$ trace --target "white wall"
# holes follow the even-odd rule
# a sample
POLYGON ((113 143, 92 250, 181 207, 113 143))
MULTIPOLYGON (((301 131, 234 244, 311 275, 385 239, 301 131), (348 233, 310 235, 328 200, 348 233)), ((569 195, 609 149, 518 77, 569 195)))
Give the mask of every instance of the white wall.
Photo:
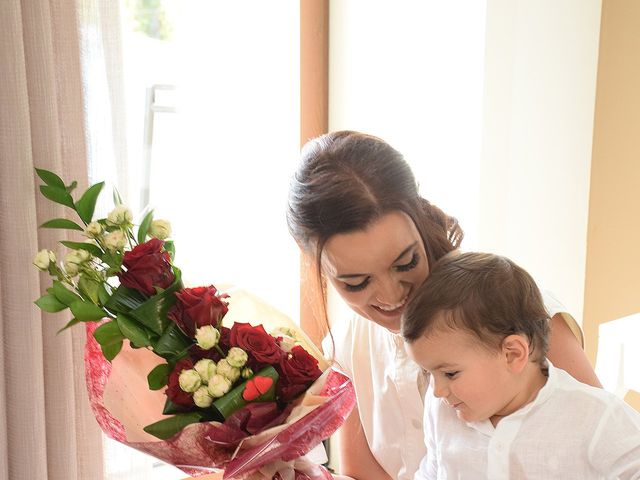
POLYGON ((424 196, 458 218, 466 234, 463 249, 492 251, 510 256, 533 274, 542 287, 555 292, 579 322, 582 318, 590 165, 601 1, 591 0, 496 0, 457 2, 336 0, 330 5, 330 54, 329 129, 355 129, 378 135, 405 154, 415 171, 424 196))
POLYGON ((593 0, 534 1, 520 0, 488 0, 483 131, 478 248, 506 254, 529 270, 542 286, 553 291, 580 323, 583 309, 589 188, 601 2, 593 0))
POLYGON ((424 196, 458 218, 470 237, 475 237, 476 203, 469 200, 477 195, 480 154, 482 90, 484 55, 485 1, 467 0, 462 2, 337 0, 330 4, 330 45, 329 130, 347 129, 358 130, 379 136, 403 153, 419 179, 424 196))

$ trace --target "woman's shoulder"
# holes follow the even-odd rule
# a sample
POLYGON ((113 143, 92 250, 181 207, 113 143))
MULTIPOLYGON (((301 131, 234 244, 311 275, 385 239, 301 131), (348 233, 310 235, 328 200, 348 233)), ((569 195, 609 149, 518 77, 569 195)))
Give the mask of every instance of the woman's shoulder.
POLYGON ((560 315, 571 331, 584 348, 584 336, 581 327, 571 314, 567 310, 563 303, 555 296, 553 292, 541 288, 540 291, 543 301, 550 318, 556 315, 560 315))

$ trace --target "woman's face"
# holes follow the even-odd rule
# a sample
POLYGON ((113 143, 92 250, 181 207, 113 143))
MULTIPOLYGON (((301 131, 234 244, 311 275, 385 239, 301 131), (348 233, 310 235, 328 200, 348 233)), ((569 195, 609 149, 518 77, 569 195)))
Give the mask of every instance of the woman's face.
POLYGON ((393 332, 400 332, 400 320, 408 298, 426 279, 429 272, 429 267, 424 246, 417 229, 410 217, 403 212, 397 211, 385 215, 364 230, 342 234, 336 234, 326 242, 322 256, 322 270, 344 300, 355 312, 393 332))

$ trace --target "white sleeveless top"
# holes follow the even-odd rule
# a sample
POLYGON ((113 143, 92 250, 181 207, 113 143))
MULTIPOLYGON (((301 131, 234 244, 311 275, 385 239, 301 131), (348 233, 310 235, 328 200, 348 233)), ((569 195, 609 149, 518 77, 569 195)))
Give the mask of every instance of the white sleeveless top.
MULTIPOLYGON (((394 334, 373 322, 354 314, 350 319, 335 322, 332 331, 335 343, 335 359, 341 368, 351 376, 355 389, 360 418, 370 450, 383 469, 395 480, 411 480, 419 468, 420 462, 426 454, 423 426, 424 395, 428 381, 421 368, 408 357, 402 338, 399 334, 394 334)), ((548 292, 542 291, 543 298, 550 317, 565 310, 562 304, 548 292)), ((564 314, 565 319, 574 332, 581 332, 571 315, 564 314)), ((323 343, 324 351, 330 358, 332 351, 331 339, 326 337, 323 343)))

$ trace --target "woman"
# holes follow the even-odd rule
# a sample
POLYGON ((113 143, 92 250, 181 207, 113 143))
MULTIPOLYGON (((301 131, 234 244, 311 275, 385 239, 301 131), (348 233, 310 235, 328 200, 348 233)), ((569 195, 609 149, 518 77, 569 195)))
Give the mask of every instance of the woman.
MULTIPOLYGON (((339 433, 341 473, 357 480, 408 480, 412 478, 425 452, 423 443, 422 400, 428 379, 406 354, 399 332, 401 315, 408 298, 429 274, 429 267, 446 253, 459 247, 464 234, 456 221, 421 197, 413 174, 400 153, 378 138, 356 132, 342 131, 327 134, 311 141, 303 148, 301 163, 291 182, 287 217, 290 232, 302 249, 317 262, 318 269, 355 313, 350 322, 343 322, 333 328, 335 360, 352 376, 357 396, 357 406, 339 433)), ((581 381, 595 385, 599 383, 573 331, 580 332, 574 320, 562 311, 561 305, 550 296, 544 301, 552 317, 549 356, 554 365, 564 369, 581 381)))

